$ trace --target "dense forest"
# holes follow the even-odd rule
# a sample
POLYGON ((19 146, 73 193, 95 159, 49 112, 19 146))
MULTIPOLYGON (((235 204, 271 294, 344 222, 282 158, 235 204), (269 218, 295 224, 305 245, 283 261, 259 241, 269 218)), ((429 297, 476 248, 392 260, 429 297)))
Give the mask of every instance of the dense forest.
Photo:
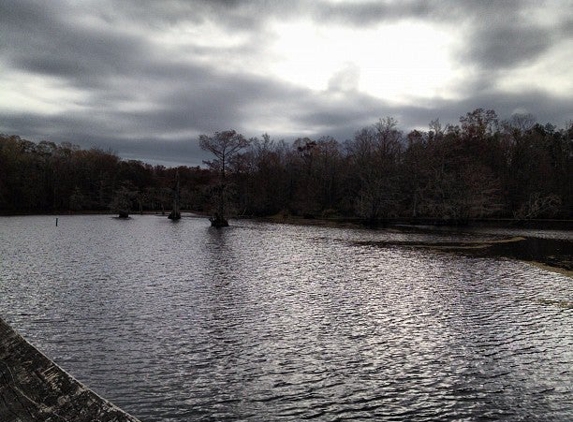
MULTIPOLYGON (((459 222, 488 217, 518 219, 558 218, 569 219, 573 217, 573 123, 561 129, 551 124, 539 125, 531 115, 514 115, 510 120, 500 121, 493 110, 477 109, 461 117, 458 124, 442 126, 439 120, 431 122, 427 131, 414 130, 408 133, 401 132, 394 118, 385 118, 356 132, 353 139, 342 142, 327 136, 316 139, 300 138, 292 143, 274 140, 266 134, 243 142, 224 162, 225 194, 236 215, 252 216, 287 215, 310 217, 354 217, 373 222, 395 218, 432 219, 438 222, 459 222)), ((180 185, 181 209, 199 212, 212 212, 221 178, 217 160, 207 162, 205 167, 186 167, 168 168, 120 158, 113 152, 96 149, 84 150, 70 143, 31 142, 14 135, 0 135, 0 214, 98 212, 129 208, 130 212, 167 212, 171 209, 177 179, 180 185)))

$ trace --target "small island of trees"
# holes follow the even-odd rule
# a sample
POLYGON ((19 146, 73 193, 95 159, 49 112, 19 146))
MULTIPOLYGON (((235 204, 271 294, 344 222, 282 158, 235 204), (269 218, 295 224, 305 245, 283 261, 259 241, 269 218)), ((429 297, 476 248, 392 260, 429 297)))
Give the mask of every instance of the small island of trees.
POLYGON ((385 118, 356 132, 353 138, 342 142, 326 135, 317 139, 300 138, 291 143, 273 139, 265 133, 261 138, 246 139, 233 130, 200 136, 200 146, 215 156, 205 167, 178 167, 172 168, 119 158, 115 153, 95 148, 87 150, 69 143, 32 142, 15 135, 0 135, 0 214, 90 212, 113 212, 125 217, 133 212, 173 213, 176 198, 179 208, 210 215, 213 226, 225 226, 229 216, 297 216, 309 218, 353 218, 372 224, 393 219, 428 220, 438 223, 461 223, 484 218, 507 218, 519 221, 544 218, 572 219, 573 215, 573 123, 560 129, 551 124, 540 124, 530 115, 518 115, 501 122, 493 110, 476 109, 460 118, 459 124, 443 126, 438 120, 431 122, 427 131, 415 130, 405 133, 399 129, 395 118, 385 118))

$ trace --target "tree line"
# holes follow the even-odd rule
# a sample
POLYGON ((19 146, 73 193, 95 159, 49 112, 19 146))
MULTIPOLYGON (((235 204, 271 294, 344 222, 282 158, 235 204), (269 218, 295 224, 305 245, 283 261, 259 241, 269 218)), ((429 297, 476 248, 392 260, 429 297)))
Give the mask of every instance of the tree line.
POLYGON ((247 139, 232 130, 199 137, 201 146, 216 156, 203 167, 174 167, 154 166, 138 161, 120 159, 114 152, 97 149, 86 150, 68 143, 57 144, 46 141, 35 143, 14 136, 0 135, 0 212, 5 214, 104 211, 126 208, 133 212, 169 212, 176 194, 183 210, 216 213, 221 210, 221 197, 225 197, 226 213, 247 216, 293 215, 310 218, 331 217, 357 218, 373 223, 395 218, 420 219, 458 223, 481 218, 512 218, 518 220, 573 217, 573 123, 560 129, 551 124, 539 124, 530 114, 516 115, 502 122, 493 110, 477 109, 461 117, 458 124, 443 125, 437 120, 430 122, 428 130, 401 131, 395 118, 387 117, 357 131, 352 139, 341 142, 327 135, 316 139, 300 138, 292 142, 272 139, 269 135, 247 139), (226 148, 220 156, 222 144, 226 148))

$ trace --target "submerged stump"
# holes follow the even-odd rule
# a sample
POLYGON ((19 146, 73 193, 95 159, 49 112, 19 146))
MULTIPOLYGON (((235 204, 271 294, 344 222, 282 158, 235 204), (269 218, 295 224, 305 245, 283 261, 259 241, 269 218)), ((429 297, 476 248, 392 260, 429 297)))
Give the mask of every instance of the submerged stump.
POLYGON ((220 228, 223 227, 228 227, 229 225, 228 221, 217 213, 216 212, 214 216, 209 218, 212 227, 220 228))
POLYGON ((178 211, 172 210, 168 216, 168 219, 173 220, 177 220, 181 219, 181 213, 178 211))

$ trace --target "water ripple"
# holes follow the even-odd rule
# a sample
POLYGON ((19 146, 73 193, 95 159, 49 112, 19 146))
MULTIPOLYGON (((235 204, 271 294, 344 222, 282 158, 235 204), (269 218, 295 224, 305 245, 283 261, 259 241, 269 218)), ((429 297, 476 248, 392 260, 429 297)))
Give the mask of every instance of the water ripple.
MULTIPOLYGON (((573 300, 571 279, 507 259, 474 258, 382 245, 391 241, 430 241, 433 234, 300 227, 238 222, 227 230, 213 230, 201 219, 184 219, 178 225, 159 217, 147 216, 121 221, 104 216, 61 217, 57 229, 49 217, 9 218, 0 224, 0 311, 6 319, 75 376, 143 421, 376 420, 561 420, 573 419, 573 311, 557 304, 573 300)), ((439 241, 470 240, 483 234, 443 231, 439 241)))

